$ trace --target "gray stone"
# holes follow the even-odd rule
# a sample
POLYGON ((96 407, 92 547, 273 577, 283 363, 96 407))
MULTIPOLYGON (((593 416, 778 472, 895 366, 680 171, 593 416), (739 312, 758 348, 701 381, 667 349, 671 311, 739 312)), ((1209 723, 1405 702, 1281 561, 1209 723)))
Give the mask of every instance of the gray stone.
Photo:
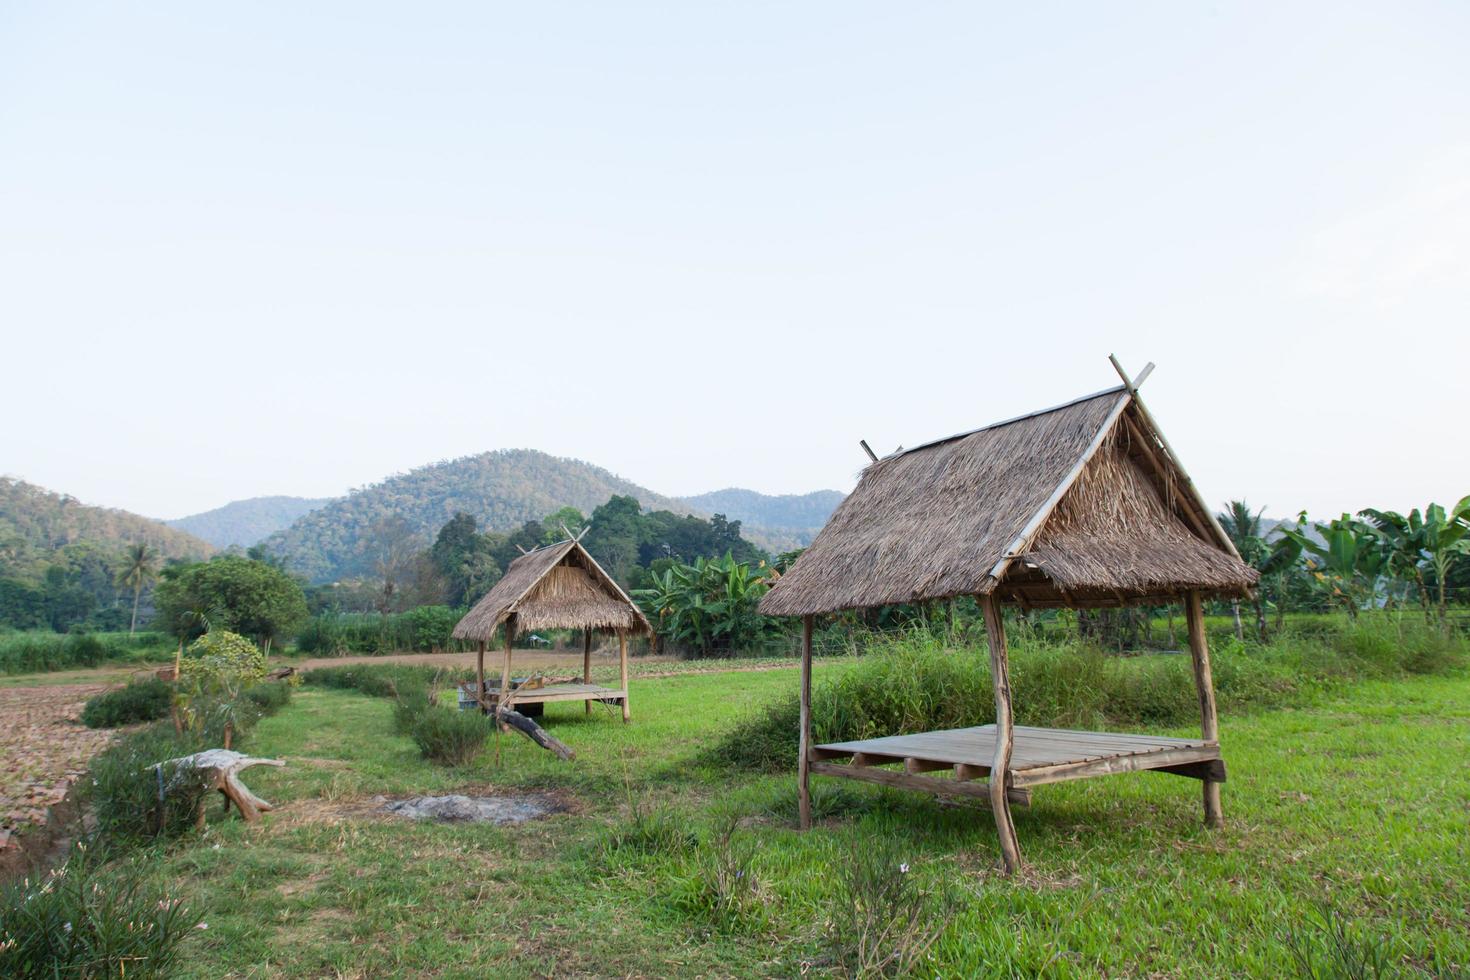
POLYGON ((545 797, 533 796, 512 797, 504 796, 470 797, 458 794, 443 796, 428 796, 388 802, 382 809, 396 814, 419 820, 434 820, 440 822, 486 822, 496 824, 512 824, 547 816, 561 808, 555 801, 545 797))

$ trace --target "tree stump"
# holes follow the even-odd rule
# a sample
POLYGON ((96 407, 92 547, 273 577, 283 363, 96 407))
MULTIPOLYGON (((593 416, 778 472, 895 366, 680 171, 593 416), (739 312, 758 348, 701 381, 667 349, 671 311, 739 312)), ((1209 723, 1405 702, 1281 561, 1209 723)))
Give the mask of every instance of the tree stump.
MULTIPOLYGON (((190 768, 205 774, 208 786, 219 791, 225 798, 226 811, 232 802, 247 822, 256 820, 261 812, 274 810, 273 805, 254 795, 238 778, 243 770, 260 765, 284 767, 285 760, 251 757, 226 749, 211 749, 190 756, 169 760, 159 766, 171 766, 176 769, 190 768)), ((201 827, 204 822, 204 807, 201 799, 197 822, 201 827)))

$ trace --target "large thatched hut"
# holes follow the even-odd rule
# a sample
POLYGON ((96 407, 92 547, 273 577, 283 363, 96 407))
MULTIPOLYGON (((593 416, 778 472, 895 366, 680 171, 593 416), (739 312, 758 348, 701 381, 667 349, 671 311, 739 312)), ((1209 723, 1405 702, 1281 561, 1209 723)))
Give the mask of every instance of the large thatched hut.
POLYGON ((650 625, 638 607, 575 538, 527 552, 511 563, 504 576, 457 624, 452 634, 455 638, 477 641, 477 697, 486 708, 545 704, 557 701, 585 701, 589 713, 593 702, 621 704, 624 722, 629 721, 627 637, 631 634, 651 634, 650 625), (513 687, 511 674, 513 637, 534 630, 557 628, 583 630, 583 682, 513 687), (620 688, 614 689, 591 684, 591 639, 595 632, 617 635, 619 644, 620 688), (484 655, 498 628, 502 628, 504 647, 502 674, 498 687, 487 688, 484 673, 484 655))
POLYGON ((809 825, 809 775, 813 773, 988 800, 995 814, 1004 862, 1009 871, 1021 861, 1009 804, 1027 802, 1035 785, 1125 771, 1160 770, 1202 780, 1205 818, 1213 826, 1221 821, 1219 785, 1224 779, 1201 598, 1245 596, 1258 574, 1242 562, 1125 375, 1125 384, 1061 405, 875 459, 811 545, 760 602, 763 614, 804 617, 801 690, 800 789, 802 826, 809 825), (1183 602, 1203 723, 1199 740, 1013 727, 1002 605, 1081 608, 1183 602), (812 618, 840 610, 966 596, 977 598, 986 619, 997 714, 995 725, 812 746, 810 708, 812 618))

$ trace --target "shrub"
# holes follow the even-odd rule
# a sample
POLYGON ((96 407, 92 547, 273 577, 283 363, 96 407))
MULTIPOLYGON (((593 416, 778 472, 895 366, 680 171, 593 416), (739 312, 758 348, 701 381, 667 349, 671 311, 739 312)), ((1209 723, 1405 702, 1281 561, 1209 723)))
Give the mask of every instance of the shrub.
POLYGON ((399 614, 325 612, 313 617, 297 636, 296 645, 301 652, 320 656, 381 655, 404 651, 425 652, 468 649, 467 645, 450 637, 463 611, 444 606, 424 606, 399 614))
POLYGON ((242 693, 245 698, 253 704, 262 716, 273 715, 290 702, 292 691, 290 683, 276 681, 264 681, 246 688, 242 693))
POLYGON ((104 692, 87 701, 81 714, 82 723, 90 728, 111 728, 134 723, 157 720, 169 714, 173 699, 173 686, 155 678, 132 682, 123 687, 104 692))
POLYGON ((728 814, 707 840, 694 851, 686 873, 676 883, 673 897, 675 906, 684 913, 703 920, 717 930, 733 933, 762 932, 769 926, 771 905, 774 898, 763 886, 754 870, 754 847, 750 837, 736 837, 737 817, 728 814))
POLYGON ((342 690, 355 690, 373 697, 397 697, 415 689, 427 690, 432 684, 469 680, 473 676, 469 670, 450 671, 424 666, 389 664, 358 664, 345 666, 313 669, 304 675, 304 684, 342 690))
POLYGON ((905 976, 917 971, 948 924, 949 916, 919 884, 908 860, 890 838, 879 837, 860 848, 853 848, 838 874, 838 900, 830 907, 826 940, 833 957, 847 976, 862 977, 905 976))
POLYGON ((225 630, 212 630, 195 640, 187 649, 187 656, 181 661, 181 680, 192 685, 205 687, 229 681, 244 682, 257 681, 265 677, 267 669, 266 657, 254 643, 242 636, 225 630))
POLYGON ((200 804, 210 789, 193 769, 176 770, 164 765, 162 773, 154 767, 171 759, 186 756, 209 747, 202 733, 188 731, 178 735, 171 724, 160 722, 126 736, 92 759, 89 769, 90 778, 81 786, 96 818, 96 836, 106 843, 134 842, 158 835, 176 836, 194 828, 200 804))
POLYGON ((698 843, 698 838, 690 828, 688 818, 665 806, 645 806, 640 803, 635 803, 628 817, 617 822, 597 840, 596 855, 608 864, 624 856, 638 855, 685 854, 698 843))
POLYGON ((183 943, 200 919, 179 901, 142 884, 138 874, 100 872, 84 853, 76 852, 65 865, 38 882, 24 881, 0 888, 0 975, 10 978, 165 976, 171 971, 183 943))
POLYGON ((413 714, 408 733, 420 750, 424 758, 444 765, 465 765, 479 755, 493 729, 493 723, 477 711, 465 711, 426 706, 413 714))

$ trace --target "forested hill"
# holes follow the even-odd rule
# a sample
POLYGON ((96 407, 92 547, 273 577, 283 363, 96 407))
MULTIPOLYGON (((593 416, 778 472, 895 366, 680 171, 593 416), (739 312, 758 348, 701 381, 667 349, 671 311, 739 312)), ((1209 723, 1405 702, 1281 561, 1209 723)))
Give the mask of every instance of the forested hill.
POLYGON ((302 516, 329 503, 332 498, 304 498, 289 496, 266 496, 231 502, 213 510, 163 522, 169 525, 194 535, 219 548, 232 546, 249 547, 278 531, 287 528, 302 516))
POLYGON ((474 516, 482 529, 507 533, 568 505, 588 514, 614 495, 634 496, 644 507, 690 514, 690 505, 654 493, 587 462, 550 456, 538 451, 521 449, 495 451, 426 466, 355 491, 305 515, 264 541, 265 548, 285 557, 289 567, 319 583, 371 574, 375 560, 374 547, 384 538, 382 522, 401 518, 420 546, 427 546, 436 532, 458 511, 474 516))
POLYGON ((149 544, 164 558, 202 559, 215 550, 207 542, 160 522, 126 511, 85 505, 75 499, 16 479, 0 478, 0 574, 25 579, 39 576, 46 566, 55 563, 57 553, 67 546, 89 544, 111 554, 133 544, 149 544))
POLYGON ((795 544, 807 546, 846 495, 836 490, 822 490, 800 495, 767 495, 743 488, 730 488, 681 499, 697 511, 721 514, 769 537, 793 538, 795 544))

